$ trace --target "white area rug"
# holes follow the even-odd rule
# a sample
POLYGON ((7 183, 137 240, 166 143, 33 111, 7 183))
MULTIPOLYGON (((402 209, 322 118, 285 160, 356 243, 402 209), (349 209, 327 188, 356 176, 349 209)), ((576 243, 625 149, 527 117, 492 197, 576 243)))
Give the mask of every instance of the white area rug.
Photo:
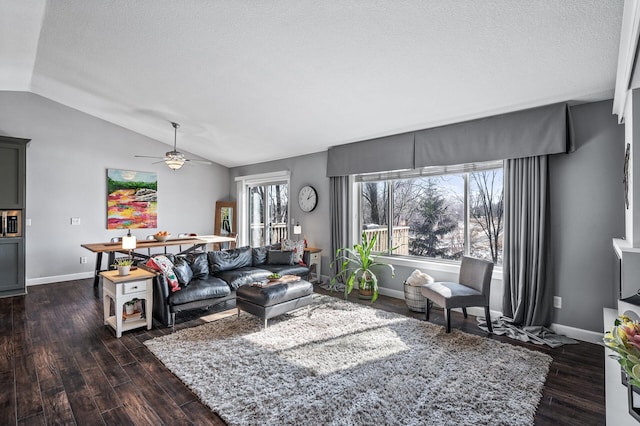
POLYGON ((160 360, 230 425, 507 425, 532 424, 551 359, 548 355, 454 330, 448 336, 440 326, 325 296, 316 295, 313 305, 269 321, 268 329, 262 330, 260 320, 245 313, 144 342, 160 360))

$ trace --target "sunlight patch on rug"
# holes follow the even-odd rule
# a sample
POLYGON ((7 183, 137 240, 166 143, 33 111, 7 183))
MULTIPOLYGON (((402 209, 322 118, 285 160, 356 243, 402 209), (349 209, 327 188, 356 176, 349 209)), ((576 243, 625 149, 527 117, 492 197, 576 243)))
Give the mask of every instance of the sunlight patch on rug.
POLYGON ((532 424, 551 359, 548 355, 454 330, 447 335, 441 326, 325 296, 315 295, 313 305, 269 321, 269 329, 262 330, 262 321, 246 313, 146 341, 148 348, 207 405, 231 425, 269 424, 273 425, 286 424, 360 425, 381 424, 423 425, 532 424))
POLYGON ((294 364, 307 368, 317 375, 325 375, 348 369, 364 364, 385 359, 385 358, 409 349, 397 335, 386 327, 372 329, 332 339, 320 341, 313 341, 297 347, 279 352, 280 356, 294 364))

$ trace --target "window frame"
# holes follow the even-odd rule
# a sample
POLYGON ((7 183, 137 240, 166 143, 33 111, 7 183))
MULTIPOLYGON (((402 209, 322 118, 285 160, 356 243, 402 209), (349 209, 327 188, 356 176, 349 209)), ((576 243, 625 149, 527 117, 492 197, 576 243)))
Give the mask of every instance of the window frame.
MULTIPOLYGON (((237 187, 238 229, 238 245, 243 247, 250 244, 249 238, 250 234, 249 229, 249 221, 248 188, 253 186, 279 184, 287 184, 289 192, 291 188, 290 180, 291 172, 287 170, 281 171, 243 176, 239 176, 235 178, 237 187)), ((287 216, 290 223, 291 204, 290 201, 287 206, 287 216)), ((291 235, 290 228, 288 234, 291 235)), ((288 227, 292 226, 289 222, 288 227)))
MULTIPOLYGON (((361 236, 363 226, 362 201, 362 191, 363 183, 385 181, 387 191, 389 195, 387 199, 387 208, 389 216, 387 226, 387 247, 393 247, 393 223, 391 219, 393 215, 394 193, 393 183, 395 180, 456 174, 462 174, 464 182, 464 216, 463 220, 464 226, 464 256, 469 256, 471 248, 470 221, 471 209, 469 199, 471 194, 470 187, 470 174, 474 172, 493 170, 501 168, 504 170, 504 160, 444 166, 434 166, 417 169, 392 171, 381 173, 360 174, 354 176, 354 193, 357 199, 355 220, 353 228, 361 236)), ((459 266, 460 260, 445 259, 413 255, 399 255, 388 252, 379 252, 379 257, 387 262, 402 266, 416 267, 418 263, 422 264, 426 262, 440 265, 439 271, 448 272, 455 272, 459 266)), ((501 265, 496 265, 496 269, 501 270, 501 265)))

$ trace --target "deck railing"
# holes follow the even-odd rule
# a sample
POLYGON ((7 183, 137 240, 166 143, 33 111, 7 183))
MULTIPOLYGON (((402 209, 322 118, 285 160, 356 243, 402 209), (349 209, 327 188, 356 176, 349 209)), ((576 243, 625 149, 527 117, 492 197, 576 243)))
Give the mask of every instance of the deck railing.
MULTIPOLYGON (((391 253, 399 255, 409 255, 409 226, 394 226, 392 229, 392 241, 393 247, 398 247, 391 253)), ((374 247, 374 251, 379 252, 385 252, 389 250, 388 239, 388 227, 380 227, 382 228, 367 229, 363 230, 367 236, 368 241, 377 233, 377 239, 376 244, 374 247)))
MULTIPOLYGON (((271 240, 271 244, 275 244, 288 237, 288 227, 286 223, 272 223, 270 236, 271 240)), ((265 245, 264 237, 264 223, 258 224, 252 224, 250 232, 251 232, 250 238, 251 246, 255 247, 259 247, 265 245)))
MULTIPOLYGON (((409 255, 409 226, 394 226, 392 229, 392 241, 393 247, 397 247, 392 254, 403 255, 409 255)), ((369 240, 376 234, 378 235, 374 251, 377 252, 386 252, 388 249, 388 227, 382 227, 380 228, 368 229, 364 230, 369 240)), ((283 239, 288 238, 288 227, 286 223, 273 223, 271 226, 271 244, 279 242, 283 239)), ((251 246, 256 247, 264 245, 263 232, 264 224, 253 224, 251 227, 251 246)))

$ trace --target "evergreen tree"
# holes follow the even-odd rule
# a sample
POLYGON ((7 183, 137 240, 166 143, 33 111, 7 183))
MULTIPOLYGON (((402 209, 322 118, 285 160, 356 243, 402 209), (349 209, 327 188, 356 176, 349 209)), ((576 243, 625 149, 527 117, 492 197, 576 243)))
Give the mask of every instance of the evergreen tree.
POLYGON ((418 208, 419 218, 412 223, 412 228, 415 233, 415 238, 410 242, 411 250, 411 254, 416 255, 430 257, 437 257, 454 259, 460 257, 462 253, 448 253, 448 247, 442 247, 439 243, 442 238, 456 229, 457 225, 456 221, 452 218, 448 211, 448 207, 445 199, 439 192, 435 182, 429 180, 419 204, 418 208))

